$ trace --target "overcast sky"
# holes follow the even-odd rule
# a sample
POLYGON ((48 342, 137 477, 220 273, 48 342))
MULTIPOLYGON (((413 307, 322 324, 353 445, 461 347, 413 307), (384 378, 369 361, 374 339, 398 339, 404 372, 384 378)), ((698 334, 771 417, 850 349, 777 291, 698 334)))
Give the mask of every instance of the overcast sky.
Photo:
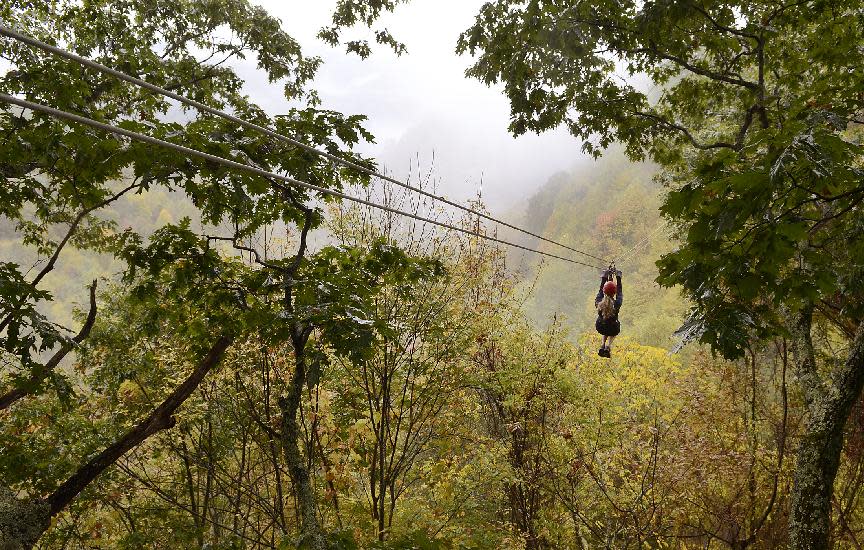
MULTIPOLYGON (((484 0, 413 0, 382 20, 382 24, 407 45, 408 54, 398 57, 379 45, 370 59, 362 60, 354 55, 346 55, 343 48, 331 48, 316 38, 317 31, 329 22, 334 0, 256 0, 270 12, 282 20, 284 29, 300 41, 307 55, 318 55, 325 61, 314 84, 322 99, 323 107, 349 114, 366 114, 369 118, 367 126, 377 138, 377 144, 362 149, 400 177, 406 175, 411 162, 419 157, 422 170, 428 170, 434 156, 439 188, 449 197, 461 200, 475 196, 482 178, 484 200, 497 214, 517 207, 521 199, 528 197, 556 172, 572 168, 582 156, 579 143, 564 131, 513 138, 507 132, 509 117, 508 102, 499 89, 491 89, 463 75, 472 58, 454 54, 458 34, 469 27, 484 0)), ((249 83, 248 94, 275 114, 286 109, 280 86, 268 84, 251 64, 241 69, 249 83)), ((356 32, 347 34, 353 38, 361 36, 356 32)))

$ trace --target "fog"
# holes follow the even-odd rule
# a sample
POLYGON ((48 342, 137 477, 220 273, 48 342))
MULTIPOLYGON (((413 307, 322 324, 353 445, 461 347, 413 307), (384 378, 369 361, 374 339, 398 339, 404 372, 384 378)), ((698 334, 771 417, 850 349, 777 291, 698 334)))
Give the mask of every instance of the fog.
MULTIPOLYGON (((377 143, 359 148, 362 153, 376 158, 392 174, 404 178, 410 170, 426 172, 433 168, 439 190, 451 199, 466 200, 482 190, 483 201, 497 214, 516 208, 556 172, 570 169, 583 157, 580 143, 563 130, 515 139, 508 133, 509 105, 499 88, 490 88, 463 75, 472 58, 454 53, 458 34, 469 27, 484 0, 413 0, 382 19, 381 23, 408 47, 408 53, 399 58, 384 46, 376 46, 373 55, 365 61, 339 47, 333 48, 316 38, 317 31, 328 23, 334 0, 258 0, 259 4, 283 22, 283 27, 302 44, 306 55, 318 55, 325 61, 313 85, 322 98, 322 107, 349 114, 368 115, 367 127, 376 137, 377 143)), ((281 112, 288 107, 279 84, 269 84, 250 59, 237 69, 247 81, 247 94, 273 114, 281 112)), ((363 29, 346 32, 346 37, 359 38, 369 35, 363 29)))

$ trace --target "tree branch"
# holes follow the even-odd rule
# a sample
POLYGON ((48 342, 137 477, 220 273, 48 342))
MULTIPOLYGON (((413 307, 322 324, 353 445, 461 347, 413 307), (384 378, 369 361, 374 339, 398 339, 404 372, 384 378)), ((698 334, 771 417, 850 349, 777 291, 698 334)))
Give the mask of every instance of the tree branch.
POLYGON ((666 127, 677 131, 684 135, 691 143, 696 148, 702 150, 708 150, 722 148, 736 149, 736 144, 720 141, 708 144, 705 144, 698 141, 687 128, 679 124, 672 122, 665 118, 656 114, 642 111, 633 112, 634 115, 653 120, 666 127))
MULTIPOLYGON (((47 376, 68 354, 76 345, 81 343, 88 337, 93 326, 97 315, 96 292, 97 283, 95 279, 89 287, 90 295, 90 308, 86 319, 78 334, 69 341, 64 342, 60 349, 50 358, 46 364, 30 377, 29 386, 36 386, 44 380, 47 376)), ((7 409, 15 402, 32 392, 21 388, 15 388, 0 397, 0 411, 7 409)))
MULTIPOLYGON (((65 246, 77 230, 78 225, 82 222, 85 217, 94 211, 109 205, 117 200, 133 189, 140 187, 143 184, 136 182, 119 191, 119 192, 89 207, 83 209, 72 222, 69 228, 47 263, 30 284, 34 290, 44 277, 53 270, 61 252, 65 246)), ((7 316, 0 324, 0 331, 3 331, 9 324, 28 297, 28 294, 24 294, 16 305, 11 310, 7 316)))
POLYGON ((154 411, 120 439, 89 461, 54 491, 47 499, 50 509, 50 515, 55 516, 60 512, 97 477, 127 452, 144 442, 147 438, 164 429, 169 429, 177 423, 173 415, 177 408, 186 401, 213 367, 218 364, 227 348, 233 341, 232 337, 224 335, 217 339, 207 354, 196 367, 187 379, 170 394, 154 411))
POLYGON ((230 242, 233 248, 237 250, 248 252, 253 255, 255 263, 256 263, 264 267, 278 271, 286 271, 283 267, 273 264, 262 259, 256 248, 240 244, 238 241, 238 236, 228 237, 206 235, 206 239, 209 241, 221 241, 230 242))
POLYGON ((701 14, 718 30, 738 36, 759 41, 759 37, 755 35, 733 27, 726 26, 721 24, 703 8, 694 2, 690 2, 691 7, 701 14))
POLYGON ((671 62, 687 70, 692 73, 714 80, 738 86, 754 91, 759 91, 760 87, 757 83, 712 71, 697 66, 685 59, 659 50, 654 46, 649 48, 639 48, 631 50, 623 50, 624 53, 634 53, 651 54, 663 59, 671 62))
POLYGON ((294 260, 290 268, 290 272, 292 275, 296 273, 299 268, 307 249, 307 242, 308 234, 311 229, 313 218, 313 211, 307 207, 304 211, 305 216, 304 220, 304 224, 301 230, 299 248, 294 260))

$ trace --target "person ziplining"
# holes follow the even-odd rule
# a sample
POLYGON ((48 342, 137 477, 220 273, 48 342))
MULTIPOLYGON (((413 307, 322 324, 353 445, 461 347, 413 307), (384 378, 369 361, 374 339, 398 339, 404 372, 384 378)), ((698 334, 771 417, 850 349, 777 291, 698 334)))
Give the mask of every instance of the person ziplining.
POLYGON ((611 348, 615 338, 620 334, 621 327, 618 315, 623 302, 622 273, 612 265, 602 273, 599 291, 595 299, 595 307, 598 313, 595 328, 603 337, 602 343, 598 353, 601 357, 611 358, 611 348), (617 284, 612 278, 617 278, 617 284))

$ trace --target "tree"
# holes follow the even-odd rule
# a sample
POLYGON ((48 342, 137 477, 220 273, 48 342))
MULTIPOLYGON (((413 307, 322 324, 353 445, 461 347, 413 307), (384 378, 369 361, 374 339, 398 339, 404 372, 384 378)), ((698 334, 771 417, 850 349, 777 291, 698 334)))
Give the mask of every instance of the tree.
MULTIPOLYGON (((47 378, 52 369, 30 364, 36 348, 52 349, 63 336, 33 310, 34 304, 50 299, 38 286, 55 267, 66 246, 116 254, 119 246, 132 232, 116 233, 116 222, 101 214, 125 196, 161 187, 185 193, 200 210, 202 219, 212 224, 227 222, 250 234, 270 221, 302 222, 303 210, 297 206, 309 196, 300 190, 290 197, 271 189, 269 183, 137 144, 130 144, 83 127, 69 127, 47 116, 8 109, 1 111, 5 140, 1 158, 3 217, 15 224, 24 244, 34 247, 45 259, 37 275, 25 279, 19 266, 4 262, 4 307, 0 329, 5 330, 4 348, 23 362, 14 384, 38 390, 38 384, 28 382, 30 371, 37 369, 47 378)), ((283 81, 288 98, 315 101, 314 93, 305 88, 319 61, 303 57, 296 42, 279 29, 279 22, 243 0, 166 6, 142 2, 73 4, 12 3, 3 6, 2 19, 25 32, 62 45, 179 93, 234 110, 240 116, 277 127, 280 132, 310 134, 310 144, 327 146, 340 155, 331 136, 353 143, 361 137, 360 118, 312 109, 296 109, 273 121, 239 92, 240 80, 225 63, 254 51, 271 81, 283 81), (196 51, 209 51, 209 55, 196 57, 196 51), (229 37, 219 33, 227 25, 229 37)), ((164 120, 170 104, 166 99, 73 63, 47 56, 15 41, 4 39, 0 56, 14 67, 3 77, 4 91, 110 123, 172 139, 218 155, 280 169, 323 184, 339 185, 335 171, 306 152, 273 148, 263 136, 247 133, 220 120, 194 116, 184 124, 164 120), (58 92, 57 79, 70 83, 58 92)))
MULTIPOLYGON (((467 344, 470 319, 457 305, 461 301, 464 282, 448 273, 419 280, 394 281, 375 295, 371 317, 385 327, 370 345, 370 353, 359 360, 337 358, 333 384, 327 385, 334 393, 334 407, 344 410, 334 420, 337 440, 347 441, 348 452, 358 454, 366 474, 370 517, 376 524, 376 537, 379 541, 390 540, 398 503, 420 480, 418 466, 439 434, 445 408, 451 403, 462 367, 460 357, 467 344)), ((459 262, 459 253, 454 250, 458 238, 450 232, 439 231, 367 208, 342 208, 331 220, 332 233, 345 245, 356 246, 383 238, 398 242, 407 253, 417 257, 448 258, 448 271, 459 262)), ((416 213, 430 209, 430 201, 395 192, 391 186, 385 186, 378 199, 390 207, 410 210, 416 213)))
POLYGON ((544 482, 550 475, 548 455, 557 406, 562 400, 556 384, 556 374, 567 364, 569 348, 563 344, 560 328, 553 326, 544 334, 538 335, 515 324, 500 333, 494 327, 489 334, 479 334, 480 342, 473 361, 479 383, 479 397, 483 402, 490 434, 505 443, 507 450, 507 460, 514 474, 504 488, 502 511, 511 527, 524 539, 526 550, 552 549, 554 543, 543 524, 553 506, 544 482))
POLYGON ((632 159, 650 158, 667 168, 669 191, 662 212, 679 228, 681 247, 661 260, 661 284, 681 284, 696 307, 685 330, 730 358, 742 355, 746 342, 777 334, 793 334, 799 382, 808 395, 807 431, 799 448, 790 524, 793 548, 827 548, 831 497, 847 415, 864 386, 864 334, 861 288, 850 282, 860 277, 862 266, 861 202, 864 198, 860 168, 862 149, 854 130, 862 121, 864 78, 860 48, 864 7, 859 2, 728 2, 711 4, 686 0, 651 2, 519 2, 502 0, 484 5, 473 26, 460 37, 458 49, 478 57, 468 74, 488 84, 501 82, 511 104, 511 130, 516 134, 545 131, 563 124, 595 155, 614 141, 622 142, 632 159), (819 363, 811 338, 814 317, 825 316, 848 341, 845 361, 819 363), (636 83, 646 77, 663 92, 653 104, 636 83))
POLYGON ((282 415, 280 434, 285 456, 301 509, 303 539, 300 543, 316 550, 325 548, 325 536, 316 518, 316 500, 308 465, 313 454, 311 444, 305 462, 299 448, 301 432, 298 416, 304 387, 317 385, 328 362, 320 347, 354 363, 368 361, 373 351, 373 343, 383 335, 393 331, 388 319, 375 318, 375 304, 379 292, 391 285, 419 283, 436 278, 443 273, 439 260, 432 258, 413 258, 392 244, 379 240, 366 248, 326 247, 304 262, 293 261, 287 269, 272 263, 274 275, 284 279, 275 288, 284 288, 282 317, 289 320, 290 340, 294 357, 294 371, 285 395, 278 400, 282 415))
MULTIPOLYGON (((64 397, 72 391, 66 376, 55 368, 69 351, 85 340, 97 314, 95 304, 77 337, 71 339, 38 311, 38 302, 52 299, 40 286, 68 247, 107 253, 124 262, 129 281, 144 270, 153 281, 136 287, 139 293, 155 292, 161 273, 168 273, 182 289, 197 283, 197 305, 210 307, 209 299, 219 298, 249 324, 234 333, 222 333, 217 325, 207 334, 215 343, 201 367, 157 415, 160 420, 133 437, 131 433, 106 448, 97 467, 87 463, 71 478, 75 490, 62 492, 71 498, 121 455, 154 433, 153 428, 170 427, 170 416, 218 360, 230 340, 265 321, 294 319, 293 331, 275 335, 293 341, 298 359, 294 385, 286 398, 286 413, 296 412, 294 398, 307 381, 302 354, 311 329, 294 316, 293 280, 305 258, 307 233, 322 223, 321 206, 307 205, 322 197, 265 180, 109 136, 84 127, 70 127, 45 115, 4 108, 0 117, 5 142, 0 157, 2 216, 17 227, 22 245, 31 245, 46 259, 38 274, 29 278, 18 264, 2 263, 0 337, 6 362, 4 406, 45 390, 46 381, 64 397), (254 255, 255 250, 243 244, 260 230, 272 224, 297 225, 300 236, 298 251, 287 260, 269 265, 259 255, 258 265, 284 276, 282 317, 273 317, 272 288, 263 286, 261 274, 246 272, 231 281, 212 247, 223 241, 254 255), (199 210, 201 222, 216 228, 205 236, 191 232, 189 221, 163 227, 149 243, 131 227, 121 232, 110 218, 110 207, 128 195, 162 187, 182 193, 199 210), (205 270, 171 269, 172 262, 184 260, 205 270), (43 364, 38 354, 60 347, 53 357, 43 364)), ((280 29, 279 21, 243 0, 164 4, 145 0, 124 2, 52 3, 12 2, 0 8, 2 20, 35 37, 57 43, 98 61, 287 134, 302 133, 306 142, 359 162, 366 162, 339 147, 372 137, 360 127, 363 118, 316 109, 317 97, 306 86, 320 62, 303 56, 297 43, 280 29), (241 93, 242 82, 226 63, 252 53, 271 82, 283 82, 286 98, 308 103, 273 120, 241 93)), ((181 122, 168 121, 168 100, 78 65, 41 54, 18 42, 3 40, 0 57, 13 66, 2 78, 3 90, 63 109, 271 170, 282 171, 315 184, 340 189, 344 184, 368 181, 361 175, 343 172, 303 150, 274 147, 268 138, 193 112, 181 122)), ((285 452, 295 478, 294 488, 302 495, 308 488, 302 470, 295 468, 296 431, 290 414, 286 414, 285 452)), ((313 504, 303 509, 307 530, 320 539, 313 504)), ((317 266, 338 261, 339 252, 319 255, 317 266)), ((50 512, 56 515, 69 501, 53 498, 50 512)), ((399 254, 379 246, 385 259, 398 260, 399 254)), ((30 545, 44 526, 24 537, 30 545)), ((312 308, 313 293, 304 298, 303 308, 312 308)), ((357 268, 349 261, 334 267, 357 268)), ((168 297, 187 299, 180 291, 168 297)), ((237 325, 226 321, 225 331, 237 325)))
MULTIPOLYGON (((399 4, 406 3, 410 0, 337 0, 331 19, 331 25, 323 28, 318 32, 318 37, 333 46, 339 45, 345 30, 357 26, 365 27, 371 29, 378 19, 387 12, 393 12, 399 4)), ((406 46, 395 38, 387 28, 380 28, 374 31, 374 39, 377 44, 389 47, 397 55, 401 55, 407 52, 406 46)), ((352 39, 344 42, 347 52, 355 54, 365 59, 371 55, 372 49, 368 39, 352 39)))
MULTIPOLYGON (((44 471, 38 467, 53 460, 47 456, 37 461, 25 444, 19 448, 11 447, 3 461, 4 484, 23 484, 32 487, 49 486, 48 495, 20 499, 4 487, 3 515, 0 519, 4 544, 17 548, 30 548, 48 527, 51 519, 62 511, 101 474, 127 452, 159 432, 175 425, 174 413, 190 396, 209 372, 214 369, 235 337, 242 332, 242 324, 233 321, 236 305, 234 293, 210 282, 206 275, 218 265, 226 276, 232 276, 231 264, 220 263, 213 251, 197 256, 174 255, 161 257, 157 260, 184 264, 176 270, 156 269, 153 277, 145 276, 137 281, 141 286, 137 287, 138 302, 145 302, 144 333, 173 326, 176 334, 187 339, 186 359, 192 358, 197 364, 175 386, 162 389, 164 394, 157 406, 118 428, 114 434, 96 440, 84 439, 84 459, 67 456, 55 457, 54 471, 44 471), (167 309, 153 305, 168 303, 171 298, 186 306, 167 309), (200 317, 199 310, 206 310, 211 313, 205 320, 200 317)), ((54 440, 49 446, 53 455, 69 442, 54 440)), ((157 237, 173 240, 179 235, 169 229, 157 237)), ((59 411, 70 406, 68 400, 59 411)))

